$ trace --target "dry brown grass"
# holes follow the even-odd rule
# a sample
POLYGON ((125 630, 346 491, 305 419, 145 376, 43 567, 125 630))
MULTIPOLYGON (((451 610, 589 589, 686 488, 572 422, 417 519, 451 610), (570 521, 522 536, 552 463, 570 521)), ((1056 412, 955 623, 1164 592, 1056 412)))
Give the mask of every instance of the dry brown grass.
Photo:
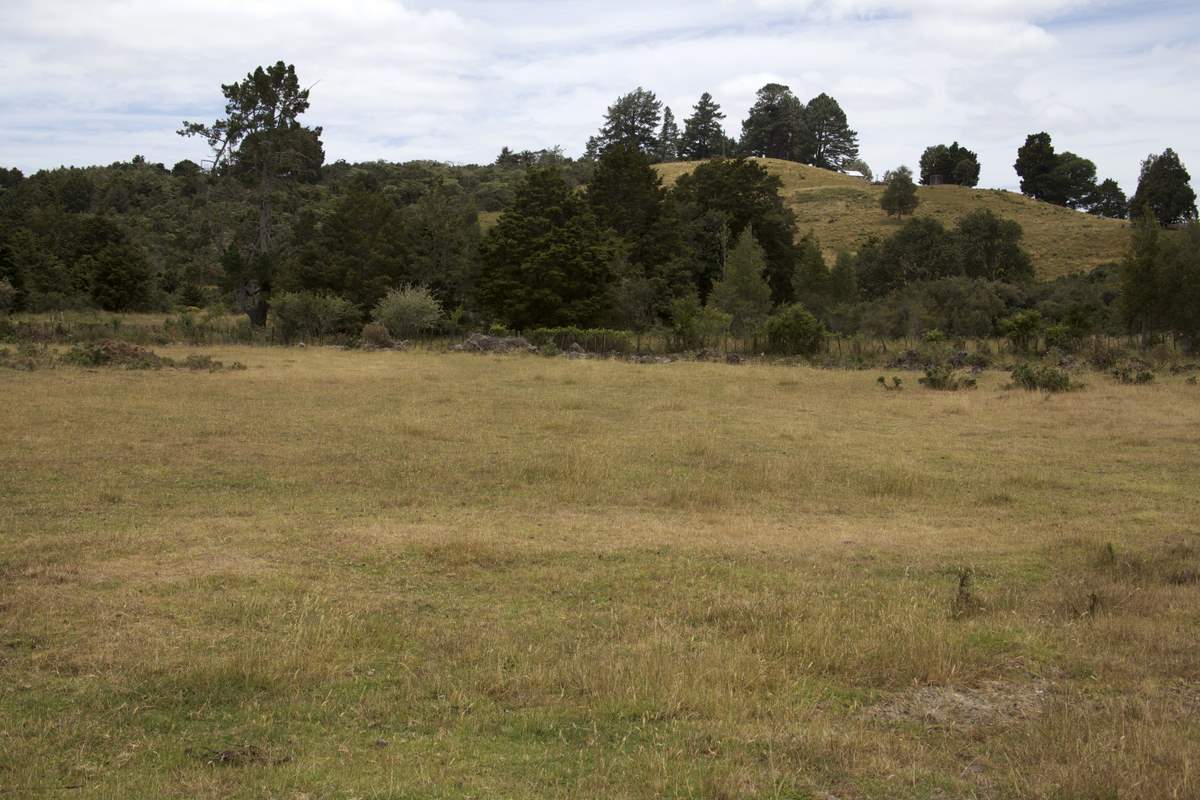
MULTIPOLYGON (((920 203, 916 215, 937 218, 950 228, 968 212, 982 207, 1021 224, 1025 234, 1025 245, 1032 255, 1040 279, 1049 279, 1119 261, 1127 248, 1130 231, 1128 222, 1100 218, 1030 199, 1014 192, 942 186, 919 188, 920 203)), ((783 180, 782 196, 797 218, 800 233, 813 231, 831 260, 839 250, 856 251, 869 236, 885 237, 895 232, 901 223, 880 210, 879 201, 884 189, 855 178, 802 164, 774 159, 756 159, 770 172, 783 180)), ((659 170, 668 186, 695 167, 694 161, 659 165, 659 170)))
POLYGON ((60 369, 0 376, 0 797, 672 797, 1007 798, 1194 797, 1200 793, 1194 755, 1200 748, 1200 574, 1198 394, 1181 379, 1132 388, 1092 375, 1088 391, 1057 397, 1002 390, 1004 375, 986 375, 975 393, 879 392, 872 375, 777 366, 632 365, 615 362, 222 347, 205 351, 251 369, 218 374, 60 369), (973 572, 969 613, 952 614, 959 574, 973 572))

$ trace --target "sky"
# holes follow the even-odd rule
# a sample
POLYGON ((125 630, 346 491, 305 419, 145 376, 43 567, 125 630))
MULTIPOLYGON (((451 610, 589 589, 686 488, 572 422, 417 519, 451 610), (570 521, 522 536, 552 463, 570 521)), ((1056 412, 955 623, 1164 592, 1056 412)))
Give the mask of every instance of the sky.
POLYGON ((224 110, 220 84, 238 81, 260 64, 292 62, 303 84, 312 85, 308 124, 323 126, 327 160, 430 159, 463 163, 490 163, 503 146, 528 150, 558 145, 577 156, 615 98, 640 86, 654 91, 682 120, 705 90, 723 106, 727 131, 735 137, 758 88, 769 82, 787 83, 803 101, 825 91, 838 99, 859 135, 861 154, 877 174, 904 163, 915 168, 925 146, 957 140, 981 155, 981 187, 1014 188, 1018 181, 1011 165, 1027 134, 1047 130, 1057 147, 1094 160, 1100 178, 1113 177, 1132 195, 1142 158, 1172 146, 1193 170, 1200 170, 1200 89, 1200 3, 1170 1, 1006 0, 422 0, 0 0, 0 165, 31 171, 63 165, 105 164, 139 155, 164 164, 208 155, 204 141, 176 136, 182 120, 211 122, 224 110))

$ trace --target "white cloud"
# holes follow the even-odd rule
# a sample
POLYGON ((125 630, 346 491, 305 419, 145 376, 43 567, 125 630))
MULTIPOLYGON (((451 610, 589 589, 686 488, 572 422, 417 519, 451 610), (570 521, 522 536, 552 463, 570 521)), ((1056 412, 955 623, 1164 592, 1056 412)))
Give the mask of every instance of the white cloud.
POLYGON ((1141 157, 1172 145, 1194 169, 1200 169, 1195 133, 1200 127, 1200 110, 1185 97, 1200 60, 1200 11, 1187 4, 1153 6, 1072 0, 710 0, 536 2, 532 0, 356 0, 332 4, 324 0, 5 0, 0 9, 0 163, 29 169, 66 163, 106 163, 138 153, 166 162, 201 155, 203 144, 173 135, 182 119, 209 120, 221 112, 220 86, 279 58, 295 64, 303 81, 314 84, 310 121, 323 126, 329 158, 490 160, 501 146, 538 147, 560 144, 577 154, 614 97, 639 85, 652 89, 683 118, 702 91, 711 91, 728 115, 726 126, 735 136, 758 87, 769 81, 788 83, 804 100, 826 90, 839 99, 861 136, 863 155, 877 169, 916 162, 925 145, 956 139, 981 153, 984 185, 1012 186, 1015 151, 1030 131, 1050 130, 1057 146, 1087 156, 1131 191, 1141 157))

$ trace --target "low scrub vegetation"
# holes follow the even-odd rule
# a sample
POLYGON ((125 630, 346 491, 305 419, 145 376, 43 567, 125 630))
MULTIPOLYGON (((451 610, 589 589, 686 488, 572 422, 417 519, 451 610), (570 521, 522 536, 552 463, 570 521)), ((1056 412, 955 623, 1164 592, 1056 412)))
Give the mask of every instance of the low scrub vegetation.
POLYGON ((1082 388, 1078 382, 1074 381, 1066 370, 1057 367, 1046 365, 1038 365, 1027 362, 1022 362, 1015 367, 1011 375, 1014 385, 1020 388, 1030 391, 1040 391, 1052 393, 1072 391, 1082 388))

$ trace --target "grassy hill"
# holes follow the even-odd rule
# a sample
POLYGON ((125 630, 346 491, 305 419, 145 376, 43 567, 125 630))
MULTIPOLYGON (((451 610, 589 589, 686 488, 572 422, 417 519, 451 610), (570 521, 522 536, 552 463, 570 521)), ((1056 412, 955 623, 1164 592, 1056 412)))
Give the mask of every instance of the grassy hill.
MULTIPOLYGON (((970 210, 983 207, 1021 223, 1025 233, 1025 245, 1033 257, 1039 278, 1049 279, 1120 260, 1126 247, 1130 231, 1128 222, 1099 218, 1001 190, 972 189, 956 186, 920 187, 917 215, 937 218, 949 227, 970 210)), ((887 236, 899 227, 900 221, 888 218, 878 205, 883 188, 836 172, 778 159, 754 159, 783 181, 782 195, 796 215, 800 232, 813 231, 830 257, 843 248, 854 252, 870 235, 887 236)), ((658 165, 667 186, 696 167, 696 161, 658 165)))

